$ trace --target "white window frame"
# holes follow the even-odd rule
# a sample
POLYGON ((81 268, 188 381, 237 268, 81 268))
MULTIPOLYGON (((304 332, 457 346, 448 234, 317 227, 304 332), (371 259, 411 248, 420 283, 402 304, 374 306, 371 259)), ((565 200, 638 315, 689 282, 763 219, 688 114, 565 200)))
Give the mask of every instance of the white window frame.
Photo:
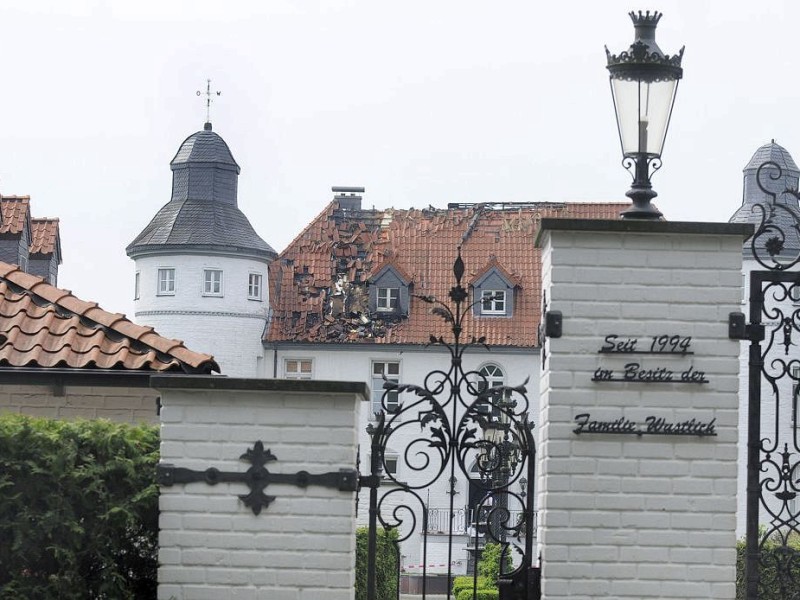
POLYGON ((391 476, 397 481, 398 477, 399 455, 397 453, 385 451, 384 454, 384 465, 382 465, 383 477, 385 480, 391 476))
POLYGON ((494 363, 488 363, 481 366, 478 373, 484 377, 479 378, 479 387, 482 387, 484 383, 489 387, 498 387, 504 385, 505 381, 505 374, 501 366, 494 363))
POLYGON ((176 291, 176 269, 173 267, 160 267, 157 271, 157 295, 162 296, 175 295, 176 291))
POLYGON ((383 409, 382 401, 385 391, 387 394, 387 412, 391 413, 396 411, 399 405, 399 393, 395 390, 391 391, 387 391, 383 389, 384 381, 383 375, 385 374, 387 380, 398 382, 400 381, 400 361, 382 360, 371 362, 371 416, 383 409))
POLYGON ((309 358, 286 358, 284 361, 284 377, 287 379, 313 379, 313 359, 309 358))
POLYGON ((249 273, 248 278, 248 299, 253 300, 262 301, 263 297, 263 275, 259 273, 249 273))
MULTIPOLYGON (((399 480, 398 476, 399 458, 399 454, 396 452, 387 448, 384 452, 384 463, 381 464, 381 479, 386 480, 390 479, 390 474, 395 480, 399 480)), ((371 466, 371 455, 368 454, 366 458, 366 464, 371 466)))
POLYGON ((222 269, 214 268, 205 268, 203 271, 203 295, 219 297, 223 296, 223 273, 222 269))
MULTIPOLYGON (((484 392, 488 388, 502 387, 505 383, 505 373, 500 365, 493 363, 488 363, 481 366, 477 373, 484 376, 478 378, 478 392, 484 392)), ((494 406, 490 405, 487 400, 486 404, 481 403, 478 408, 480 412, 487 415, 491 414, 494 419, 499 419, 500 415, 499 410, 494 406)))
POLYGON ((800 304, 800 283, 796 284, 790 284, 788 295, 792 302, 796 304, 800 304))
POLYGON ((507 290, 481 290, 481 315, 507 315, 507 290))
POLYGON ((400 288, 394 287, 378 287, 377 292, 376 309, 380 312, 396 312, 399 310, 400 288))
POLYGON ((140 299, 140 282, 141 278, 140 275, 140 271, 135 271, 134 292, 134 300, 140 299))

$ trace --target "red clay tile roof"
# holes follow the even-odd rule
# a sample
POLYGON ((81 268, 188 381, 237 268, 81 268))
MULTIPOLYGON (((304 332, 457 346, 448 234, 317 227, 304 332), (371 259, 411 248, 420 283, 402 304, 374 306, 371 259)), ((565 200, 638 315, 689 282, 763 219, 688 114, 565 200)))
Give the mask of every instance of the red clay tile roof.
POLYGON ((24 229, 26 222, 30 220, 30 196, 4 196, 0 195, 0 214, 2 218, 2 222, 0 222, 0 234, 20 234, 24 229))
POLYGON ((15 266, 0 261, 0 366, 25 367, 136 370, 166 372, 208 373, 220 370, 212 356, 189 351, 181 342, 161 337, 152 328, 136 325, 120 314, 112 314, 100 308, 96 303, 82 301, 67 291, 48 284, 41 278, 25 273, 15 266))
POLYGON ((46 255, 53 254, 58 248, 60 251, 59 234, 59 218, 32 218, 31 223, 32 228, 31 235, 30 254, 39 254, 46 255))
POLYGON ((341 210, 335 200, 272 262, 269 272, 270 300, 274 314, 264 340, 268 342, 427 344, 432 334, 448 336, 446 322, 430 315, 430 305, 412 297, 407 318, 389 317, 380 313, 370 313, 367 280, 379 265, 392 264, 411 280, 412 294, 431 295, 446 302, 449 289, 455 284, 452 269, 459 245, 466 268, 464 282, 468 284, 485 271, 493 257, 516 288, 513 317, 467 317, 465 336, 486 337, 486 344, 498 346, 537 347, 541 307, 540 250, 533 246, 541 218, 616 219, 630 203, 530 203, 515 205, 474 205, 440 209, 341 210))
POLYGON ((511 284, 516 287, 521 285, 520 277, 518 275, 510 273, 498 262, 496 256, 491 255, 484 268, 479 270, 473 275, 468 283, 477 281, 493 269, 495 269, 511 284))

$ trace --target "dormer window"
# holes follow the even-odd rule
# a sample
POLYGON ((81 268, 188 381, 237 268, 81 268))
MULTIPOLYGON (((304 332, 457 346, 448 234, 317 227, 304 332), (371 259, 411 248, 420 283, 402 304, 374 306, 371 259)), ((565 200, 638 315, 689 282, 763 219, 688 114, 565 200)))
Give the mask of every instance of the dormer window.
POLYGON ((377 311, 382 312, 397 312, 399 308, 400 289, 392 287, 379 287, 377 290, 377 311))
POLYGON ((368 279, 370 311, 401 316, 408 315, 410 296, 411 281, 396 264, 390 263, 383 266, 368 279))
POLYGON ((506 290, 481 290, 481 313, 488 315, 506 315, 506 290))
POLYGON ((491 257, 487 265, 475 278, 471 284, 473 290, 474 306, 473 311, 476 316, 497 317, 508 317, 513 316, 514 300, 514 289, 519 285, 517 277, 504 269, 495 258, 491 257))

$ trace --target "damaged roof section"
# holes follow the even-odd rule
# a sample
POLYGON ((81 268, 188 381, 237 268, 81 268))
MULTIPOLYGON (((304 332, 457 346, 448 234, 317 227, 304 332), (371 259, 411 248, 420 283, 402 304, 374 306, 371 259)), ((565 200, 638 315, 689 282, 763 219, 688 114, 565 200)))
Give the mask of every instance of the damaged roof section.
POLYGON ((411 296, 407 312, 395 314, 370 310, 370 279, 389 264, 403 280, 408 281, 411 294, 433 296, 444 302, 454 282, 452 268, 459 245, 467 269, 464 280, 468 284, 495 266, 515 286, 514 313, 508 318, 469 316, 466 335, 485 338, 488 345, 520 347, 537 347, 541 304, 540 251, 533 245, 542 218, 617 219, 628 203, 548 203, 451 205, 445 209, 361 209, 360 197, 336 198, 295 238, 270 267, 269 277, 272 317, 264 340, 268 342, 427 344, 431 336, 448 335, 447 324, 430 313, 431 306, 411 296))

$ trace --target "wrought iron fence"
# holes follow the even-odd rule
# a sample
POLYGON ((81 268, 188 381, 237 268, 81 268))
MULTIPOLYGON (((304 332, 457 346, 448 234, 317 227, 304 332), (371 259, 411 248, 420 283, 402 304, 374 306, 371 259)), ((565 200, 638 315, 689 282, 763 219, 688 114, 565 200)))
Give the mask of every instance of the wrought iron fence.
POLYGON ((747 511, 745 564, 745 597, 749 600, 800 600, 800 514, 796 500, 800 491, 800 440, 798 432, 798 382, 800 378, 800 355, 797 350, 800 333, 800 309, 795 302, 800 296, 800 211, 798 190, 787 186, 781 166, 769 160, 758 167, 756 178, 757 185, 767 198, 765 203, 752 205, 752 217, 758 220, 755 232, 745 248, 758 265, 750 274, 749 291, 749 322, 738 337, 749 341, 748 376, 748 432, 747 511))
POLYGON ((422 599, 428 595, 428 538, 431 533, 444 533, 447 549, 439 562, 446 566, 445 581, 449 598, 454 574, 455 553, 464 548, 463 534, 470 532, 469 525, 475 521, 473 540, 478 541, 479 530, 484 539, 501 545, 500 597, 506 600, 527 600, 538 595, 538 571, 532 568, 533 550, 533 485, 524 487, 524 482, 535 482, 534 458, 535 448, 528 415, 530 406, 525 385, 491 387, 483 373, 463 370, 463 353, 472 345, 485 345, 485 338, 462 339, 465 323, 475 303, 468 302, 469 293, 461 284, 465 269, 460 253, 453 267, 456 283, 449 293, 451 304, 444 303, 431 296, 415 296, 418 300, 430 304, 432 313, 450 324, 452 339, 430 336, 430 344, 444 348, 451 355, 449 368, 432 370, 419 385, 405 384, 385 379, 381 410, 368 429, 371 439, 371 475, 361 478, 362 484, 369 488, 369 520, 367 594, 369 600, 377 598, 374 558, 378 527, 399 531, 398 544, 420 536, 422 574, 422 599), (481 499, 470 514, 458 506, 453 492, 446 507, 429 509, 422 496, 424 490, 456 481, 456 473, 462 479, 472 479, 479 490, 481 499), (401 482, 387 463, 387 448, 405 447, 396 457, 405 475, 414 475, 401 482), (380 495, 378 489, 386 479, 392 486, 380 495))

